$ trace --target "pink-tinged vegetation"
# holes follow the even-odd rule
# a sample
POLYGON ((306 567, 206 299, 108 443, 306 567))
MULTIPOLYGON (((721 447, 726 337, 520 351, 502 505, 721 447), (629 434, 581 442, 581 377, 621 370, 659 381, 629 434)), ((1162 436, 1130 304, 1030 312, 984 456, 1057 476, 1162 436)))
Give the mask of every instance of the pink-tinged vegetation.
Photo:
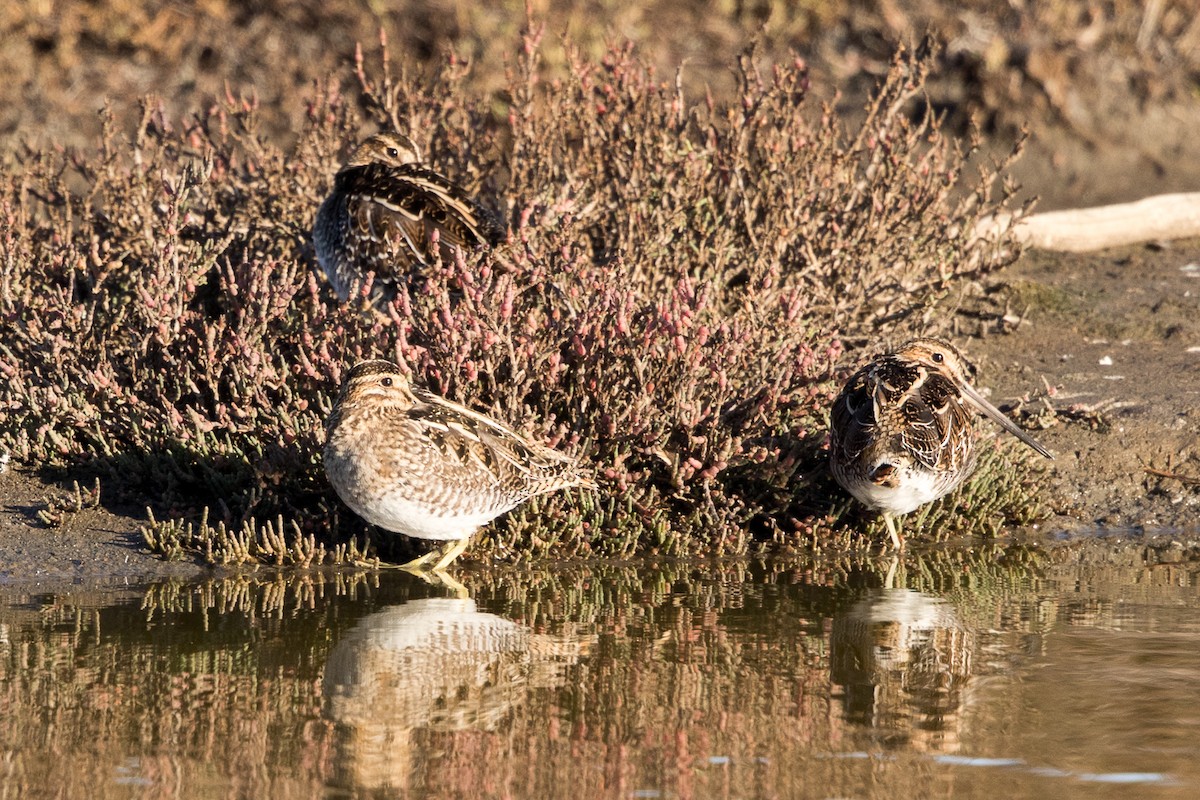
POLYGON ((777 65, 764 74, 748 56, 739 62, 740 96, 730 105, 683 96, 620 46, 596 63, 572 52, 570 75, 553 87, 538 82, 538 42, 523 40, 499 117, 496 98, 472 95, 462 64, 450 63, 424 86, 358 72, 363 105, 378 123, 401 119, 434 166, 498 211, 512 230, 498 247, 433 264, 381 309, 364 310, 370 287, 341 305, 315 269, 308 233, 319 201, 363 121, 337 90, 312 97, 298 144, 285 150, 256 133, 256 99, 230 98, 181 122, 168 119, 151 99, 132 138, 108 127, 95 153, 35 152, 8 166, 0 202, 0 444, 25 464, 94 468, 123 496, 152 503, 160 517, 207 518, 197 529, 158 524, 147 534, 163 549, 210 549, 222 535, 222 560, 287 560, 292 543, 307 562, 344 556, 319 548, 366 530, 334 497, 318 463, 324 421, 346 369, 376 356, 397 361, 430 391, 506 421, 529 439, 569 452, 601 476, 598 494, 541 497, 489 529, 495 548, 510 555, 741 554, 764 542, 796 544, 845 506, 824 472, 825 417, 843 347, 934 325, 922 317, 932 299, 996 264, 1011 244, 968 241, 960 233, 997 207, 991 172, 969 186, 959 181, 963 156, 918 105, 927 64, 901 53, 860 128, 847 130, 830 107, 808 100, 803 61, 777 65))

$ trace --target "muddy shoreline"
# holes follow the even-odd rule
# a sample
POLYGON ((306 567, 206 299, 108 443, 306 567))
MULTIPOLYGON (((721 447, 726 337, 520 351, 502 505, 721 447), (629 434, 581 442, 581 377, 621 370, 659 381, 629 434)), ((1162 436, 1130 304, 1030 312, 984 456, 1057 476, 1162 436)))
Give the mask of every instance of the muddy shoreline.
POLYGON ((1195 265, 1200 263, 1200 241, 1180 241, 1080 255, 1029 252, 1001 276, 1002 286, 996 294, 1023 319, 1010 334, 987 336, 968 343, 994 398, 1008 404, 1023 402, 1022 412, 1051 426, 1037 435, 1057 456, 1046 472, 1058 515, 1047 525, 1072 530, 1115 528, 1154 531, 1195 531, 1200 513, 1200 492, 1186 481, 1200 473, 1196 449, 1200 410, 1198 294, 1195 265))

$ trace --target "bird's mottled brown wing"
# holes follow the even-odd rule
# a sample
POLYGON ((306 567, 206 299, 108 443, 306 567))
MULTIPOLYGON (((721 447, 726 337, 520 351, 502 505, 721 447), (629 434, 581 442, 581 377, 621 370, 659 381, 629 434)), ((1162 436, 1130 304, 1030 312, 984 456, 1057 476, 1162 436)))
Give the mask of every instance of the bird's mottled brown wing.
POLYGON ((513 431, 483 415, 418 389, 413 391, 420 402, 408 412, 409 419, 420 424, 424 435, 443 456, 443 463, 463 475, 472 475, 482 483, 491 483, 507 494, 520 499, 570 486, 592 484, 581 472, 573 459, 552 449, 531 443, 513 431))
POLYGON ((831 419, 833 457, 845 464, 853 462, 869 447, 880 447, 892 452, 906 451, 926 468, 934 469, 949 456, 959 461, 966 456, 959 450, 969 446, 969 437, 953 436, 952 432, 972 423, 971 417, 955 384, 943 375, 911 362, 891 357, 882 357, 861 370, 852 377, 833 405, 831 419))
POLYGON ((834 441, 843 464, 853 462, 870 446, 898 445, 903 422, 902 407, 910 390, 921 378, 921 370, 917 366, 889 357, 882 357, 864 367, 852 376, 835 402, 831 414, 832 427, 836 434, 834 441))
POLYGON ((872 399, 870 367, 857 371, 843 388, 835 400, 831 410, 831 456, 837 464, 849 464, 855 461, 872 440, 875 423, 875 416, 872 399))
POLYGON ((922 371, 924 378, 905 395, 897 408, 903 437, 903 446, 915 459, 928 469, 943 469, 952 464, 960 464, 970 448, 970 437, 956 434, 972 424, 971 414, 963 402, 959 389, 950 379, 936 372, 922 371))
POLYGON ((353 258, 364 269, 402 271, 415 264, 428 264, 434 257, 430 239, 435 229, 442 244, 464 247, 496 242, 500 236, 495 222, 454 184, 436 173, 412 164, 399 167, 372 164, 344 171, 338 176, 338 189, 347 197, 347 211, 351 227, 347 240, 356 248, 353 258))
POLYGON ((394 170, 398 179, 410 183, 415 196, 413 203, 420 207, 420 213, 441 231, 444 241, 459 246, 495 245, 502 239, 503 233, 493 215, 482 208, 454 183, 436 172, 414 165, 406 165, 394 170))

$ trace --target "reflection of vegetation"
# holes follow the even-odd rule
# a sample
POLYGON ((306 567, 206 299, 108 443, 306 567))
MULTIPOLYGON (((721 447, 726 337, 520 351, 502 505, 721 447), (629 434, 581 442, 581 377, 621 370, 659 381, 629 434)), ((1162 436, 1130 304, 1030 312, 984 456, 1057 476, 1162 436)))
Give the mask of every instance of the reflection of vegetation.
POLYGON ((1197 603, 1194 563, 1151 567, 1136 554, 1150 552, 1158 562, 1176 551, 1125 547, 1101 565, 1100 550, 1044 551, 992 542, 976 548, 906 553, 904 561, 843 555, 836 558, 721 564, 675 562, 641 570, 601 565, 531 573, 510 567, 461 574, 472 601, 404 574, 322 572, 242 575, 195 584, 168 582, 110 605, 104 595, 0 601, 0 746, 13 755, 0 763, 0 776, 23 786, 59 787, 62 796, 91 796, 116 764, 128 764, 129 778, 188 796, 233 783, 255 796, 314 797, 328 784, 407 786, 433 796, 479 796, 500 785, 511 796, 559 796, 566 785, 653 786, 675 794, 712 795, 727 781, 771 787, 778 796, 798 795, 815 780, 843 795, 876 796, 870 765, 828 758, 829 753, 876 752, 881 743, 946 750, 971 731, 969 722, 997 710, 978 707, 974 681, 983 676, 1002 681, 1008 663, 1035 652, 1053 625, 1106 625, 1118 621, 1131 585, 1145 602, 1177 606, 1181 593, 1197 603), (391 751, 372 734, 381 732, 402 747, 391 751), (420 621, 418 637, 396 629, 420 621), (833 682, 854 686, 854 703, 833 682))
POLYGON ((142 608, 146 610, 148 621, 153 622, 157 615, 199 613, 203 616, 205 629, 209 626, 209 615, 236 613, 251 619, 260 617, 282 619, 288 610, 311 609, 328 596, 355 599, 359 592, 378 588, 379 574, 370 572, 333 572, 305 574, 287 573, 268 574, 256 573, 200 582, 167 581, 150 587, 142 598, 142 608))

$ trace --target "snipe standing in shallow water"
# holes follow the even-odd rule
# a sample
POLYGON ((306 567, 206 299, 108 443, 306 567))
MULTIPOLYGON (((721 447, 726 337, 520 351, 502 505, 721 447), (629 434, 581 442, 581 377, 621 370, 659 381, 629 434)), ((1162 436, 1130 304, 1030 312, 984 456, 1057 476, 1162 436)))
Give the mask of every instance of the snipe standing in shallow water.
POLYGON ((383 529, 416 538, 447 541, 448 545, 404 565, 408 569, 441 571, 463 552, 476 529, 534 496, 572 487, 596 488, 577 462, 564 454, 529 441, 490 418, 410 385, 395 363, 375 359, 355 365, 344 380, 337 403, 326 424, 325 471, 338 496, 359 516, 383 529))
POLYGON ((905 514, 954 490, 969 476, 976 462, 974 411, 981 412, 1046 458, 1052 458, 1050 453, 978 393, 968 381, 970 367, 958 350, 948 343, 932 338, 918 338, 904 344, 897 351, 879 356, 852 376, 835 401, 831 413, 830 463, 833 474, 840 485, 863 504, 882 513, 895 547, 903 546, 894 516, 905 514))
POLYGON ((344 301, 369 273, 374 273, 375 296, 385 296, 413 270, 433 261, 436 249, 431 238, 436 230, 442 258, 452 257, 451 247, 465 248, 498 243, 504 234, 493 218, 448 178, 422 166, 419 149, 409 137, 393 131, 373 135, 359 144, 335 177, 333 190, 319 208, 312 231, 317 259, 339 298, 344 301))

